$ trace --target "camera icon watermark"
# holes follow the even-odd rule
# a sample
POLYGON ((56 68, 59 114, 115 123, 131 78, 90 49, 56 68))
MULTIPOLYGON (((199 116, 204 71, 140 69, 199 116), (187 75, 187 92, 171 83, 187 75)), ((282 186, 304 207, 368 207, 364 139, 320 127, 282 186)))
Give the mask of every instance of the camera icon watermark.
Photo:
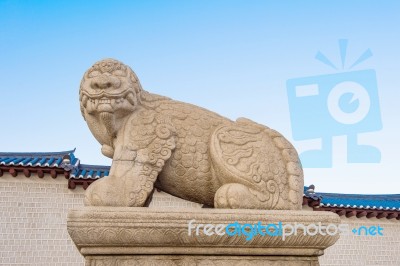
MULTIPOLYGON (((322 147, 318 150, 309 150, 300 154, 301 161, 304 167, 317 168, 327 168, 332 167, 332 137, 343 135, 347 136, 347 163, 379 163, 381 159, 381 153, 376 147, 358 144, 357 134, 377 131, 382 129, 376 74, 374 70, 369 70, 350 71, 332 74, 289 79, 287 83, 287 88, 293 139, 300 140, 322 139, 322 147)), ((342 64, 344 70, 347 46, 347 40, 339 40, 339 44, 342 64)), ((350 67, 350 69, 372 56, 371 52, 368 48, 350 67)), ((318 51, 316 59, 333 68, 339 69, 326 57, 318 51)))

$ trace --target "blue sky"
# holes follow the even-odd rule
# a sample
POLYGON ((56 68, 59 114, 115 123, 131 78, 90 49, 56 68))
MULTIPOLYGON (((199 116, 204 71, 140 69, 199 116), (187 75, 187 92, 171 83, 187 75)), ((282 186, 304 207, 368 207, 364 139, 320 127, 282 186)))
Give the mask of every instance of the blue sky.
MULTIPOLYGON (((375 69, 383 128, 379 131, 363 134, 359 139, 380 149, 382 157, 380 164, 348 164, 345 159, 346 137, 335 137, 333 141, 333 168, 305 168, 305 184, 315 184, 318 191, 353 193, 400 193, 397 157, 400 149, 398 116, 400 112, 399 72, 400 56, 400 33, 398 29, 400 6, 398 1, 198 1, 0 1, 0 34, 1 126, 0 151, 57 151, 77 148, 76 154, 85 164, 110 164, 110 160, 101 155, 99 145, 89 131, 79 111, 78 92, 80 80, 85 70, 98 60, 109 57, 118 59, 131 66, 138 76, 145 90, 202 106, 233 119, 243 116, 276 129, 293 141, 286 84, 287 79, 338 73, 348 70, 335 70, 314 59, 317 51, 321 51, 336 64, 340 64, 338 39, 349 39, 347 62, 353 61, 367 49, 371 49, 373 56, 352 70, 375 69)), ((309 145, 295 140, 294 144, 301 152, 309 145)))

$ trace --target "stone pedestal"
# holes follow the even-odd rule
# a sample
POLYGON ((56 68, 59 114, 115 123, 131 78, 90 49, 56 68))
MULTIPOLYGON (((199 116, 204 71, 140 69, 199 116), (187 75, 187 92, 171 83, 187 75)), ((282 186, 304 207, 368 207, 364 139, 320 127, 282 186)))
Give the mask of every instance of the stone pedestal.
MULTIPOLYGON (((318 258, 326 248, 334 244, 340 235, 304 235, 302 228, 298 228, 297 235, 288 236, 283 241, 282 236, 256 235, 250 240, 246 240, 246 235, 217 235, 215 229, 206 228, 209 235, 204 234, 204 227, 199 224, 225 225, 237 222, 242 225, 247 224, 256 225, 259 221, 263 225, 271 224, 282 225, 288 224, 317 225, 340 224, 338 215, 328 212, 292 211, 239 210, 227 209, 180 209, 134 208, 100 207, 85 207, 69 211, 67 224, 69 233, 76 246, 84 257, 87 266, 112 265, 240 265, 319 265, 318 258), (192 219, 191 231, 189 236, 188 224, 192 219), (200 230, 198 236, 196 230, 197 226, 200 230)), ((270 232, 274 232, 274 227, 270 227, 270 232)))

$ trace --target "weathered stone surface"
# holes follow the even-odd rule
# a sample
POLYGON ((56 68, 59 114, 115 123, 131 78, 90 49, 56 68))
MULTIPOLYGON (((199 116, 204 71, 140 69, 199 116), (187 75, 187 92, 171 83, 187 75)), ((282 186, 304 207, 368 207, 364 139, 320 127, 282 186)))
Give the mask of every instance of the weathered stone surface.
POLYGON ((137 77, 129 67, 114 59, 106 59, 95 64, 85 74, 80 85, 80 97, 82 114, 94 136, 102 145, 103 154, 113 159, 110 175, 92 184, 86 192, 85 205, 93 206, 69 211, 67 230, 86 261, 86 265, 300 265, 318 265, 318 256, 322 255, 324 249, 334 244, 340 236, 325 234, 305 234, 302 227, 295 234, 284 238, 280 235, 261 234, 260 231, 250 237, 248 230, 236 235, 228 235, 228 231, 209 231, 217 225, 223 228, 232 223, 247 224, 250 231, 251 225, 278 224, 282 225, 339 224, 339 217, 334 213, 300 211, 303 192, 303 172, 296 150, 280 133, 245 118, 239 118, 235 122, 197 106, 180 102, 144 91, 137 77), (180 198, 214 207, 214 209, 184 209, 168 210, 153 208, 139 208, 148 202, 154 187, 180 198))
POLYGON ((303 191, 303 173, 297 153, 291 144, 280 134, 274 130, 244 118, 239 118, 235 122, 197 106, 180 102, 144 91, 135 73, 127 66, 113 59, 106 59, 95 64, 85 73, 80 86, 80 97, 82 114, 95 138, 102 144, 102 153, 113 159, 110 175, 92 184, 87 191, 85 204, 95 206, 143 206, 151 193, 154 186, 177 197, 219 208, 268 209, 283 210, 300 210, 303 191))
POLYGON ((138 255, 131 256, 120 256, 116 257, 104 256, 88 256, 86 260, 86 266, 146 266, 150 265, 159 266, 224 266, 228 265, 231 266, 304 266, 318 266, 318 258, 300 257, 295 258, 288 256, 269 256, 267 260, 264 256, 204 256, 194 255, 189 257, 176 255, 166 256, 151 256, 153 257, 138 255))
POLYGON ((324 249, 334 244, 339 237, 338 235, 304 235, 302 229, 298 230, 298 234, 289 236, 284 240, 278 236, 258 235, 247 242, 244 236, 213 235, 209 236, 200 231, 198 236, 194 229, 189 236, 188 227, 189 220, 195 220, 194 224, 221 224, 225 225, 236 222, 243 224, 257 224, 260 220, 262 224, 275 223, 289 224, 300 223, 305 225, 314 224, 337 224, 341 221, 337 215, 329 212, 286 211, 237 210, 225 209, 188 209, 166 210, 150 208, 92 207, 87 207, 79 209, 71 210, 68 215, 68 232, 79 250, 85 257, 87 265, 318 265, 318 256, 322 255, 324 249))

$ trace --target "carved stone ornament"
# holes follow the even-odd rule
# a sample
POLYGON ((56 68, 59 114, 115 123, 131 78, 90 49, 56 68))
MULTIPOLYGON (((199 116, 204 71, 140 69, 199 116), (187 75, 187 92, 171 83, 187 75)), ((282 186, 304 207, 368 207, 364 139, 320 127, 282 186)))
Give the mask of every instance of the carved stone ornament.
POLYGON ((231 266, 264 265, 315 266, 319 265, 318 260, 326 248, 334 244, 339 239, 339 234, 332 234, 332 229, 336 228, 340 222, 339 215, 329 212, 305 211, 209 209, 176 209, 111 207, 84 207, 78 209, 70 210, 68 214, 68 231, 77 248, 84 257, 87 266, 111 265, 116 266, 141 265, 168 265, 172 266, 183 265, 227 265, 231 266), (255 234, 253 238, 249 239, 244 234, 226 235, 217 234, 216 230, 206 233, 206 227, 212 225, 216 227, 220 225, 225 227, 234 222, 243 225, 247 224, 253 226, 260 222, 264 224, 301 225, 295 232, 283 239, 280 234, 255 234), (316 228, 316 224, 326 228, 330 227, 330 233, 324 229, 320 234, 316 228), (188 226, 192 221, 194 226, 188 226))
POLYGON ((244 118, 232 121, 206 109, 147 92, 143 90, 136 75, 129 67, 114 59, 106 59, 96 63, 85 73, 80 86, 80 105, 82 114, 95 138, 101 143, 103 154, 113 159, 110 175, 93 183, 86 192, 85 204, 91 206, 123 206, 138 207, 143 206, 155 187, 180 198, 220 208, 262 209, 279 210, 301 210, 303 190, 303 172, 296 150, 281 134, 274 130, 244 118))

